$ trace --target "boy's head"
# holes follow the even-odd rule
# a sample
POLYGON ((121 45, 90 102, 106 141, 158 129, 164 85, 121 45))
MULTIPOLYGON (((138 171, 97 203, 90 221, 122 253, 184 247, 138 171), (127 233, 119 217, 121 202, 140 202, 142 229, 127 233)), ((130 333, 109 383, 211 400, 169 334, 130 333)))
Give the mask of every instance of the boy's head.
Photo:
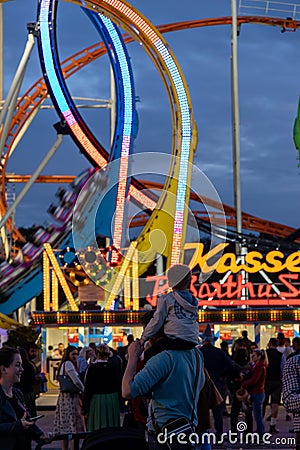
POLYGON ((177 290, 186 290, 190 289, 191 280, 192 276, 190 268, 187 265, 183 264, 175 264, 168 269, 167 274, 168 283, 170 288, 177 290))

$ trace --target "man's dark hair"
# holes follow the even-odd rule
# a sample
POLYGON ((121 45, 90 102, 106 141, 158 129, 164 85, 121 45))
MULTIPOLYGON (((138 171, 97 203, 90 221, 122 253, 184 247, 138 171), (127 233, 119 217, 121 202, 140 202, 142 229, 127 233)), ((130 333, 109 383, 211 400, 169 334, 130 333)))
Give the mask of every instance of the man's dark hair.
POLYGON ((127 337, 128 344, 132 344, 130 343, 134 342, 134 336, 131 334, 130 333, 127 337))
POLYGON ((220 345, 221 348, 224 349, 228 349, 229 346, 227 341, 222 341, 220 345))
POLYGON ((270 345, 277 348, 279 344, 279 342, 277 338, 270 338, 269 342, 269 346, 270 345))
POLYGON ((293 345, 295 345, 299 347, 300 349, 300 337, 294 337, 292 341, 293 345))

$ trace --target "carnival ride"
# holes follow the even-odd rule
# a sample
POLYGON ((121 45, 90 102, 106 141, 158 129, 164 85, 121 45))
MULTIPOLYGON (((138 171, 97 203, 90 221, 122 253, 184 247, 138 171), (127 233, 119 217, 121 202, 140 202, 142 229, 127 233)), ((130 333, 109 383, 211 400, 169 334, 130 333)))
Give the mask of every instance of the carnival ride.
MULTIPOLYGON (((129 195, 146 210, 132 221, 132 226, 143 226, 144 230, 138 238, 139 249, 144 251, 149 244, 145 238, 154 228, 163 229, 171 242, 169 264, 180 261, 187 217, 184 218, 183 200, 189 197, 188 185, 189 171, 187 162, 191 162, 196 143, 196 129, 192 117, 190 100, 183 77, 172 54, 168 50, 165 42, 150 23, 127 4, 125 10, 119 2, 91 2, 93 13, 84 9, 101 34, 103 42, 90 47, 60 63, 56 50, 55 25, 56 3, 41 0, 39 4, 38 19, 39 28, 38 33, 39 51, 46 83, 41 79, 24 94, 17 104, 14 116, 10 122, 4 146, 2 175, 1 216, 5 217, 7 206, 5 191, 5 184, 9 176, 6 172, 7 162, 23 132, 25 124, 30 123, 48 94, 48 89, 59 116, 64 118, 74 140, 95 168, 86 170, 70 184, 69 188, 58 191, 59 205, 50 205, 48 211, 55 221, 46 229, 39 227, 33 235, 31 242, 25 242, 22 248, 21 257, 4 261, 0 266, 1 311, 7 314, 12 312, 42 291, 41 257, 43 250, 43 244, 47 242, 62 248, 72 244, 71 225, 73 209, 81 189, 89 178, 100 168, 105 168, 107 161, 119 158, 121 162, 119 176, 119 190, 115 195, 119 209, 120 222, 115 224, 115 232, 111 238, 121 247, 125 197, 129 195), (117 28, 110 18, 130 34, 122 37, 126 44, 135 38, 142 42, 159 70, 169 95, 172 115, 176 138, 173 142, 173 154, 178 156, 179 164, 172 165, 165 186, 133 179, 130 187, 124 179, 128 154, 135 131, 133 83, 125 48, 117 28), (119 108, 116 118, 114 141, 111 152, 106 151, 91 133, 78 112, 65 84, 66 78, 105 53, 108 49, 117 82, 119 108), (171 228, 171 233, 164 227, 163 205, 169 192, 173 192, 175 200, 170 207, 173 219, 179 210, 181 219, 171 228), (163 196, 159 197, 158 193, 162 188, 163 196), (176 240, 171 237, 174 229, 176 240)), ((293 246, 293 242, 287 243, 289 236, 296 238, 295 229, 243 214, 243 228, 276 236, 282 245, 293 246)), ((162 33, 183 29, 232 23, 231 16, 163 25, 157 28, 162 33)), ((260 23, 294 31, 300 27, 300 22, 289 19, 246 16, 238 18, 238 23, 260 23)), ((212 220, 204 210, 194 213, 199 227, 209 230, 204 224, 212 220)), ((24 238, 8 218, 5 225, 15 238, 24 243, 24 238)), ((234 209, 224 205, 228 227, 235 226, 234 209)), ((251 238, 247 235, 238 235, 233 231, 229 231, 233 241, 246 239, 251 246, 251 238)), ((212 221, 218 225, 218 205, 212 205, 217 209, 212 221)), ((264 242, 273 242, 271 237, 264 242)))

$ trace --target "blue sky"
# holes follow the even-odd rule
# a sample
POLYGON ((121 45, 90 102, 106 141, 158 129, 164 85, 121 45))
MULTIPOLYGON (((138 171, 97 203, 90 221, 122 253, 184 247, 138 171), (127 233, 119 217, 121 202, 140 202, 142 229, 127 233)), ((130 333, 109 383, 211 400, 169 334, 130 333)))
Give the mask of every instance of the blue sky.
MULTIPOLYGON (((300 227, 299 201, 300 183, 297 153, 293 143, 293 125, 297 110, 300 80, 300 62, 298 56, 300 31, 281 33, 280 28, 258 25, 244 24, 238 41, 240 118, 241 124, 241 152, 242 210, 260 217, 295 227, 300 227)), ((190 91, 195 117, 199 131, 199 142, 194 162, 213 182, 223 203, 233 205, 230 53, 231 31, 229 25, 168 33, 165 36, 181 67, 190 91)), ((150 59, 136 42, 128 46, 133 67, 136 93, 140 100, 137 105, 139 117, 139 132, 135 144, 134 152, 154 151, 169 152, 171 148, 171 115, 167 97, 161 80, 150 59)), ((184 20, 231 15, 231 0, 186 0, 182 2, 175 0, 136 0, 131 3, 156 25, 184 20)), ((7 93, 26 42, 26 23, 35 21, 37 0, 16 0, 4 4, 4 73, 5 93, 7 93)), ((8 167, 9 172, 31 174, 38 163, 48 151, 56 137, 52 125, 59 120, 54 110, 44 110, 39 113, 12 157, 8 167)), ((98 36, 90 23, 79 7, 62 1, 58 9, 58 43, 61 60, 98 40, 98 36)), ((109 94, 108 59, 104 56, 68 80, 69 89, 74 96, 108 98, 109 94)), ((49 220, 46 211, 49 204, 55 200, 54 196, 57 186, 36 185, 18 208, 16 220, 19 226, 27 226, 49 220)), ((63 144, 45 170, 44 174, 78 174, 90 165, 80 153, 70 138, 66 137, 63 144)), ((107 147, 109 138, 108 110, 80 110, 94 132, 107 147)), ((23 94, 41 75, 36 45, 32 53, 21 91, 23 94)))

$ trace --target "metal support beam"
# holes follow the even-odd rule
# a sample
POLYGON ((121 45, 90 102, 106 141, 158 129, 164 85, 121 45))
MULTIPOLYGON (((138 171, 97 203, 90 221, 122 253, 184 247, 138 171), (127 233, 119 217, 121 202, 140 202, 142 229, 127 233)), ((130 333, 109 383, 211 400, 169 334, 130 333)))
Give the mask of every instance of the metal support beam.
POLYGON ((28 38, 23 55, 20 62, 10 89, 0 114, 0 126, 2 126, 5 119, 5 124, 1 134, 0 147, 0 155, 2 155, 8 132, 10 123, 13 116, 18 97, 19 92, 21 87, 27 65, 32 49, 34 45, 34 36, 32 33, 28 33, 28 38))
POLYGON ((231 68, 232 90, 232 117, 233 139, 233 153, 234 175, 234 195, 236 214, 236 229, 238 233, 242 233, 242 220, 241 197, 240 159, 240 134, 239 111, 238 84, 238 74, 237 51, 237 21, 236 0, 231 0, 232 13, 231 44, 231 68))
POLYGON ((1 219, 0 224, 0 229, 5 225, 7 221, 15 211, 20 202, 21 202, 38 177, 49 161, 55 153, 61 144, 63 139, 63 134, 58 134, 55 142, 45 157, 34 172, 29 180, 19 194, 15 201, 7 211, 3 218, 1 219))

